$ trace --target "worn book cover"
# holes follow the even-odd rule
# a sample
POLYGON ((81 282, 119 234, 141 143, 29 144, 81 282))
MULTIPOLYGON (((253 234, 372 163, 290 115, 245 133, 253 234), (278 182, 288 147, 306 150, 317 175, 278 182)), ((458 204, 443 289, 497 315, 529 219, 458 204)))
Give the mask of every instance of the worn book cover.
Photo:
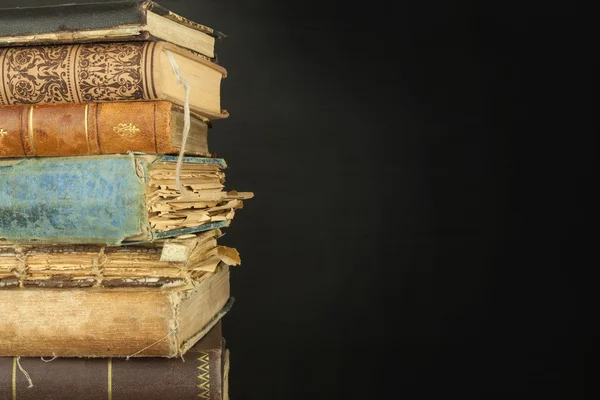
POLYGON ((183 158, 180 179, 181 188, 177 186, 177 156, 124 155, 68 157, 32 158, 0 161, 0 240, 14 244, 42 243, 63 244, 95 244, 118 245, 124 242, 146 242, 228 226, 236 211, 243 206, 242 200, 251 198, 254 194, 224 190, 226 164, 223 159, 192 157, 183 158))
POLYGON ((108 43, 94 43, 0 48, 0 105, 58 104, 131 101, 165 100, 184 107, 186 96, 185 88, 177 78, 180 73, 190 86, 189 103, 190 111, 212 119, 225 118, 229 114, 221 109, 220 94, 221 80, 226 77, 226 70, 213 62, 205 60, 186 50, 167 42, 112 42, 108 43))
MULTIPOLYGON (((0 107, 0 158, 15 157, 97 155, 136 152, 152 154, 178 154, 181 147, 184 124, 184 113, 182 108, 165 101, 142 101, 138 102, 116 102, 77 104, 8 106, 0 107)), ((210 156, 207 141, 209 122, 204 118, 192 115, 189 134, 186 141, 185 153, 190 155, 210 156)))
POLYGON ((220 320, 212 329, 181 358, 132 358, 128 360, 116 358, 57 358, 7 357, 0 357, 0 399, 39 400, 85 399, 94 400, 144 399, 149 400, 184 399, 225 400, 227 395, 229 360, 225 340, 222 335, 222 324, 220 320))
POLYGON ((0 356, 121 357, 178 357, 187 352, 231 307, 229 268, 223 265, 213 273, 206 273, 194 281, 192 287, 178 288, 73 288, 68 289, 34 288, 25 287, 0 291, 0 303, 4 309, 0 331, 0 356))
POLYGON ((112 247, 88 245, 63 245, 51 244, 45 245, 33 244, 28 246, 0 244, 0 290, 24 287, 55 288, 93 288, 154 287, 159 288, 190 287, 205 273, 214 272, 221 265, 234 266, 241 264, 239 253, 235 249, 218 245, 217 241, 222 235, 221 230, 213 229, 199 234, 190 234, 146 244, 112 247))
POLYGON ((223 38, 223 34, 209 27, 189 20, 167 9, 152 1, 144 0, 129 0, 88 3, 72 3, 48 6, 7 8, 0 10, 0 46, 64 43, 74 43, 116 41, 165 40, 199 53, 208 58, 215 58, 215 38, 223 38))

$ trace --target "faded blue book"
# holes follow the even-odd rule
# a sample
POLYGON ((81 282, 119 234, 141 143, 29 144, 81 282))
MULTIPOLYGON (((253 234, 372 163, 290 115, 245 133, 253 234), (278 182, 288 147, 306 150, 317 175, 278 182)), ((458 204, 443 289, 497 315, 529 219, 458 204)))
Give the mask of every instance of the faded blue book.
POLYGON ((0 240, 18 244, 45 243, 90 243, 112 245, 145 242, 227 226, 244 199, 251 198, 253 193, 224 192, 226 162, 220 158, 184 157, 179 179, 185 191, 183 197, 176 184, 176 157, 127 154, 81 157, 27 158, 0 162, 0 240))

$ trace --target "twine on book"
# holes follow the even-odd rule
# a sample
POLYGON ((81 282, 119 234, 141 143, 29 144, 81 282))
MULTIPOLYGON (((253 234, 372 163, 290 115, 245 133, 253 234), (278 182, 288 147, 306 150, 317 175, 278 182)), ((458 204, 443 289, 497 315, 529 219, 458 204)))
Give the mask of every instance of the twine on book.
POLYGON ((31 378, 27 371, 23 368, 20 362, 20 356, 19 356, 14 360, 16 360, 16 364, 25 377, 29 384, 28 388, 34 387, 33 386, 32 380, 31 378))
POLYGON ((24 280, 26 277, 28 272, 28 268, 26 256, 22 253, 20 253, 16 255, 16 259, 20 262, 17 266, 13 271, 13 272, 18 279, 19 281, 19 287, 24 287, 24 280))
POLYGON ((53 358, 52 358, 48 360, 44 359, 44 357, 40 357, 40 358, 43 362, 48 363, 53 361, 59 357, 54 354, 56 353, 53 353, 53 358))
POLYGON ((100 250, 97 257, 92 258, 92 269, 94 276, 95 280, 94 287, 98 287, 102 285, 104 269, 103 267, 106 263, 108 259, 104 252, 106 247, 102 246, 100 250))
POLYGON ((167 55, 176 78, 179 84, 183 86, 185 90, 184 111, 184 125, 181 145, 176 167, 176 186, 184 198, 190 195, 188 191, 181 183, 180 174, 187 141, 190 129, 190 110, 189 99, 191 87, 190 83, 186 80, 175 59, 172 53, 167 50, 163 50, 167 55))
POLYGON ((163 341, 173 334, 179 329, 175 328, 170 332, 162 338, 140 350, 130 355, 125 358, 127 362, 128 361, 130 357, 131 358, 156 345, 163 341))

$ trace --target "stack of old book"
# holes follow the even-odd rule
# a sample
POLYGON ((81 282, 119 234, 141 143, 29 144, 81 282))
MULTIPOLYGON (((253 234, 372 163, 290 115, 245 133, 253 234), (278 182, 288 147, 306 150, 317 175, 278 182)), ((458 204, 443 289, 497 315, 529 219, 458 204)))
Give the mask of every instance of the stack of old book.
POLYGON ((212 157, 207 145, 207 135, 213 121, 227 117, 220 103, 220 84, 227 71, 216 63, 214 46, 220 34, 205 26, 190 21, 150 1, 123 1, 0 10, 0 302, 4 311, 0 331, 0 397, 25 399, 62 398, 125 398, 194 398, 217 399, 227 398, 227 352, 221 332, 221 319, 231 306, 229 267, 241 264, 236 250, 217 243, 244 200, 252 197, 252 193, 225 190, 225 160, 212 157))

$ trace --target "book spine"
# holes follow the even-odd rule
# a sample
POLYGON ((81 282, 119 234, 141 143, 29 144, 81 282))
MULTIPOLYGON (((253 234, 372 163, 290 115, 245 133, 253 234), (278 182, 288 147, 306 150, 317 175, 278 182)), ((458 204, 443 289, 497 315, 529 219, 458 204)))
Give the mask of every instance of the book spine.
POLYGON ((132 27, 146 23, 146 13, 143 8, 144 1, 111 1, 106 3, 96 2, 89 4, 82 3, 76 4, 65 4, 61 6, 39 7, 19 7, 0 10, 0 38, 8 40, 19 35, 30 35, 34 37, 29 40, 37 40, 37 36, 42 33, 56 33, 57 40, 64 36, 58 33, 69 33, 75 31, 109 29, 115 30, 119 27, 132 27))
POLYGON ((118 245, 127 237, 146 234, 148 215, 145 199, 147 168, 146 164, 132 155, 40 158, 28 158, 0 162, 0 238, 16 243, 35 241, 39 243, 91 243, 118 245))
MULTIPOLYGON (((190 227, 153 231, 150 225, 146 192, 149 186, 149 171, 156 162, 177 162, 177 156, 130 155, 116 155, 6 159, 0 161, 0 238, 12 244, 94 244, 117 246, 127 239, 129 244, 145 243, 164 238, 207 231, 228 226, 231 218, 215 220, 190 227)), ((224 160, 215 158, 183 157, 183 163, 211 164, 226 168, 224 160)))
POLYGON ((158 100, 153 74, 154 54, 160 44, 156 42, 116 42, 114 43, 92 43, 69 45, 43 46, 32 46, 0 48, 0 105, 55 104, 158 100))
POLYGON ((187 399, 223 400, 225 391, 222 372, 223 352, 221 348, 201 350, 190 350, 185 356, 185 362, 180 358, 133 358, 127 361, 123 359, 109 358, 88 359, 84 358, 58 358, 46 363, 41 358, 20 358, 18 365, 16 357, 0 357, 0 398, 5 399, 34 400, 50 398, 64 398, 97 400, 116 399, 144 399, 148 400, 187 399), (28 374, 34 386, 28 388, 29 382, 19 368, 19 364, 28 374))
POLYGON ((171 145, 171 103, 162 101, 130 102, 48 105, 6 106, 0 108, 0 157, 69 156, 112 154, 135 152, 152 154, 177 153, 180 149, 171 145))
POLYGON ((0 326, 0 357, 111 357, 126 359, 156 357, 176 358, 186 354, 212 330, 231 308, 234 300, 230 295, 230 270, 225 265, 213 274, 207 274, 195 279, 189 288, 126 289, 82 288, 60 289, 21 288, 0 290, 0 303, 5 309, 0 326))
POLYGON ((3 316, 3 322, 0 326, 0 356, 19 356, 30 357, 43 356, 76 357, 85 356, 92 357, 125 356, 133 355, 144 349, 142 356, 167 356, 172 357, 177 354, 178 332, 171 333, 176 322, 176 293, 159 290, 93 289, 33 289, 22 288, 10 290, 0 290, 0 301, 8 308, 3 316))

